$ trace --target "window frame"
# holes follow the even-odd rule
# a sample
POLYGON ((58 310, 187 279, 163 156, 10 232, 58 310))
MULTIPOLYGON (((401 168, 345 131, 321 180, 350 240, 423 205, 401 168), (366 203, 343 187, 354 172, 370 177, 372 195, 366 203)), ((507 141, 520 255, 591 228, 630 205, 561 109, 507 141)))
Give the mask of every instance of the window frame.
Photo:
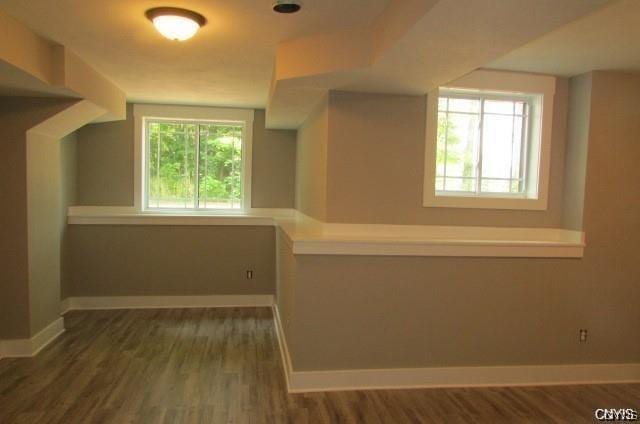
POLYGON ((252 147, 254 111, 250 109, 243 109, 185 106, 159 105, 136 104, 133 109, 135 138, 134 164, 134 207, 137 212, 168 213, 173 214, 228 214, 243 213, 251 209, 252 147), (229 208, 148 208, 148 187, 147 138, 146 133, 147 121, 163 121, 176 121, 180 122, 201 123, 239 124, 243 126, 242 155, 242 192, 240 208, 233 209, 229 208))
POLYGON ((455 92, 465 97, 479 96, 487 98, 493 96, 514 98, 519 97, 531 99, 536 103, 529 112, 527 150, 528 159, 525 163, 527 185, 523 194, 460 192, 436 191, 436 166, 439 88, 433 90, 427 94, 427 108, 424 173, 423 207, 477 208, 482 209, 542 210, 548 209, 548 188, 549 180, 554 98, 556 78, 551 76, 498 71, 478 70, 441 88, 447 94, 455 92), (538 160, 530 160, 534 156, 538 160))

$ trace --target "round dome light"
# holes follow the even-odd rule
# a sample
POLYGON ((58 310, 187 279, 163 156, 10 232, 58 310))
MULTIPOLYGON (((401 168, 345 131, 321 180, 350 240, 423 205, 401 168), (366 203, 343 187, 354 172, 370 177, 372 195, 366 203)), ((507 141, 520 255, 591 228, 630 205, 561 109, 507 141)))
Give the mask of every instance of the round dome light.
POLYGON ((206 18, 200 14, 189 10, 177 8, 165 7, 160 7, 147 10, 145 14, 148 19, 152 22, 160 34, 171 40, 184 41, 194 36, 200 28, 206 24, 206 18))

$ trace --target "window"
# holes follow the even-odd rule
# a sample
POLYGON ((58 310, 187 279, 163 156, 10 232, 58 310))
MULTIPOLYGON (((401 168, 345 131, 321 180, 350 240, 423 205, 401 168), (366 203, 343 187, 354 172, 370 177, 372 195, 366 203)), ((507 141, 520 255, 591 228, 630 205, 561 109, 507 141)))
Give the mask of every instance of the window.
POLYGON ((551 115, 555 80, 551 77, 490 71, 478 71, 428 95, 427 140, 425 171, 425 206, 513 209, 546 209, 551 115))
POLYGON ((507 94, 495 95, 475 95, 441 90, 438 102, 437 154, 436 159, 436 177, 435 188, 437 192, 443 195, 450 193, 459 194, 521 196, 526 195, 526 168, 528 140, 531 133, 528 127, 529 114, 534 102, 534 98, 507 94))
POLYGON ((208 122, 172 121, 156 119, 145 119, 147 170, 147 208, 237 209, 241 206, 242 143, 244 126, 240 124, 218 123, 208 122))
POLYGON ((252 111, 230 109, 137 105, 134 111, 138 144, 136 151, 136 205, 139 210, 198 211, 213 210, 238 210, 250 207, 250 169, 252 111))

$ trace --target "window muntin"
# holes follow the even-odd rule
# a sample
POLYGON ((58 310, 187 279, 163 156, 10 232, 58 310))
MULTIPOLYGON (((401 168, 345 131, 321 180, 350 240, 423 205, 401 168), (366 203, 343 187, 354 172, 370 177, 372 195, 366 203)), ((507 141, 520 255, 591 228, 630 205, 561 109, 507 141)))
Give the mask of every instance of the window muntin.
POLYGON ((243 150, 245 134, 245 123, 161 119, 145 118, 146 177, 145 209, 242 209, 243 189, 243 150))
POLYGON ((526 197, 528 192, 527 183, 527 155, 531 134, 529 128, 529 122, 533 105, 533 97, 514 93, 486 94, 462 93, 441 89, 438 101, 438 116, 435 189, 437 195, 508 197, 526 197))

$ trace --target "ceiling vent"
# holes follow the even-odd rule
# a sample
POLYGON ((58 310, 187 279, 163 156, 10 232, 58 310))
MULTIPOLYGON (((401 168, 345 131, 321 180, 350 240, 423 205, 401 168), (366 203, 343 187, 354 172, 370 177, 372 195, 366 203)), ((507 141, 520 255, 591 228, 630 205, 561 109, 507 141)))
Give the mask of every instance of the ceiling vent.
POLYGON ((296 13, 301 9, 301 5, 300 1, 294 0, 276 0, 273 4, 273 10, 278 13, 287 14, 296 13))

